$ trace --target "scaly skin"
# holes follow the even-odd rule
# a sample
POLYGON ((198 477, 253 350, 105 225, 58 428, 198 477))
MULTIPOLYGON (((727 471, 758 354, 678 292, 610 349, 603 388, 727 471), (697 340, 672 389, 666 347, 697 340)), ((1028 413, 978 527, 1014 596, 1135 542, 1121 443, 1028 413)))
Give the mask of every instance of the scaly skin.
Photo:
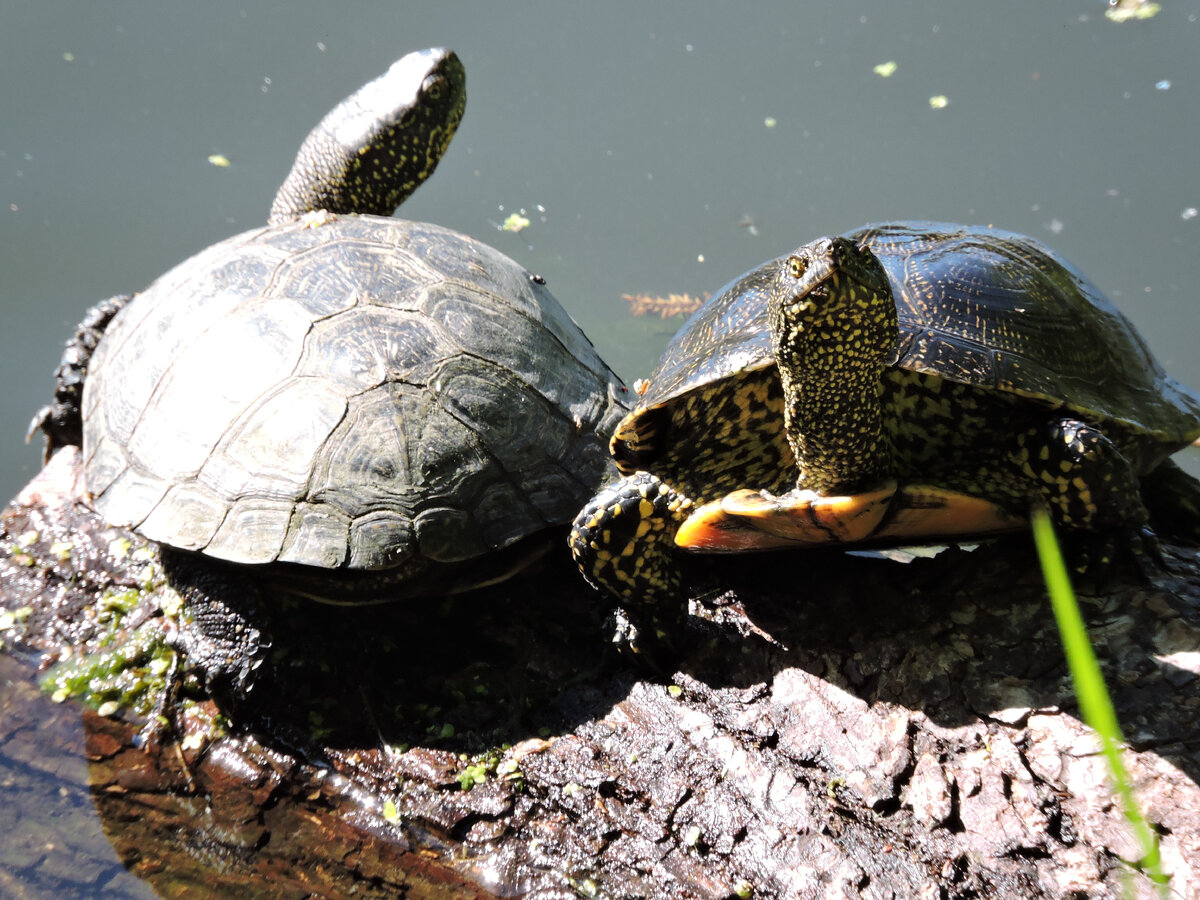
POLYGON ((339 103, 309 134, 298 153, 291 171, 279 189, 270 211, 269 224, 288 222, 316 209, 338 214, 356 213, 388 216, 431 175, 447 149, 465 110, 465 70, 455 53, 437 48, 406 55, 381 76, 339 103))
POLYGON ((853 493, 886 480, 893 468, 891 447, 883 426, 881 379, 888 357, 893 353, 898 337, 898 323, 887 275, 876 258, 843 237, 821 239, 797 250, 781 268, 768 308, 768 318, 785 398, 784 426, 798 466, 796 488, 824 495, 853 493))

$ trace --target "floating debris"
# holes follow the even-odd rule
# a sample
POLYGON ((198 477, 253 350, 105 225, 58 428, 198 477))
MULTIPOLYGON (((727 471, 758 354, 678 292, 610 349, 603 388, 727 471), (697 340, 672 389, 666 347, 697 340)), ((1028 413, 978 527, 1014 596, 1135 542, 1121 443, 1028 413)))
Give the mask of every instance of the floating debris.
POLYGON ((518 233, 531 224, 531 220, 520 213, 511 213, 500 226, 500 230, 516 233, 518 233))
POLYGON ((1120 23, 1132 20, 1142 20, 1151 18, 1161 12, 1161 5, 1156 2, 1147 2, 1147 0, 1110 0, 1110 8, 1105 11, 1105 17, 1112 21, 1120 23))
POLYGON ((949 101, 947 95, 937 95, 929 97, 929 104, 932 109, 943 109, 949 105, 949 101))
POLYGON ((883 78, 889 78, 898 70, 898 64, 893 61, 889 61, 876 65, 873 69, 874 73, 883 78))
POLYGON ((769 129, 774 128, 777 124, 777 120, 773 117, 768 116, 764 120, 764 126, 769 129))
POLYGON ((307 229, 318 228, 333 221, 335 217, 326 210, 320 209, 307 212, 300 216, 299 221, 302 228, 307 229))
POLYGON ((634 316, 641 316, 653 314, 665 319, 674 316, 683 316, 692 314, 709 298, 708 293, 703 297, 696 297, 686 294, 670 294, 665 297, 642 294, 623 294, 622 299, 630 303, 629 313, 634 316))
POLYGON ((212 154, 207 157, 207 161, 213 166, 222 168, 229 167, 231 164, 230 160, 223 154, 212 154))

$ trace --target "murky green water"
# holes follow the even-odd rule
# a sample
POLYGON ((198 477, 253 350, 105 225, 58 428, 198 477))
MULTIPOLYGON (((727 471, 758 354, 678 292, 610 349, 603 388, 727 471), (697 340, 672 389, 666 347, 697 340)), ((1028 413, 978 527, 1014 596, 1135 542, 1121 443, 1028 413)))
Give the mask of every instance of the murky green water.
POLYGON ((24 424, 47 395, 60 344, 90 300, 144 286, 162 271, 214 240, 261 222, 301 138, 330 105, 409 49, 434 44, 453 45, 468 66, 470 99, 464 125, 438 175, 407 204, 404 215, 443 223, 484 238, 542 274, 614 366, 629 379, 646 373, 677 323, 628 317, 621 294, 710 291, 750 266, 817 235, 880 219, 907 217, 991 223, 1046 239, 1091 275, 1133 317, 1174 375, 1200 386, 1198 279, 1200 275, 1200 204, 1200 2, 1170 2, 1154 20, 1118 25, 1103 18, 1103 2, 754 3, 456 4, 278 2, 205 4, 180 10, 135 3, 31 4, 0 2, 0 75, 5 85, 0 143, 0 303, 3 311, 0 494, 10 497, 37 467, 38 452, 20 444, 24 424), (495 230, 508 213, 524 208, 534 224, 518 235, 495 230), (886 80, 872 68, 889 60, 898 66, 886 80), (206 162, 214 152, 233 161, 227 169, 206 162))
POLYGON ((1004 4, 823 0, 722 5, 692 2, 382 3, 271 2, 168 5, 129 2, 39 3, 0 0, 0 372, 0 496, 9 497, 37 470, 38 450, 20 443, 28 417, 47 399, 60 345, 90 301, 138 287, 216 239, 260 223, 301 139, 332 104, 408 50, 441 43, 457 50, 469 70, 467 116, 445 162, 402 212, 480 236, 542 274, 613 366, 630 379, 646 373, 679 321, 630 317, 622 293, 708 292, 756 263, 816 236, 884 218, 924 218, 992 224, 1045 239, 1093 277, 1130 314, 1172 374, 1200 388, 1200 215, 1200 0, 1168 0, 1153 20, 1118 25, 1106 20, 1101 0, 1008 0, 1004 4), (496 230, 507 214, 523 209, 533 224, 519 235, 496 230), (887 79, 872 70, 890 60, 897 68, 887 79), (221 169, 206 161, 217 152, 233 163, 221 169))

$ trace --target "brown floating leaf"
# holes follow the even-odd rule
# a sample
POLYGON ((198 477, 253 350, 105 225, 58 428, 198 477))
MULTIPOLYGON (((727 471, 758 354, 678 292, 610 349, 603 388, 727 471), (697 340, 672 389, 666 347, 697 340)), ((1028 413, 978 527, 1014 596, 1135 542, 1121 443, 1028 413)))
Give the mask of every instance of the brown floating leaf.
POLYGON ((634 316, 642 316, 653 313, 663 319, 674 316, 691 315, 711 296, 706 294, 702 297, 696 297, 686 294, 670 294, 665 297, 642 294, 623 294, 622 299, 630 303, 629 313, 634 316))

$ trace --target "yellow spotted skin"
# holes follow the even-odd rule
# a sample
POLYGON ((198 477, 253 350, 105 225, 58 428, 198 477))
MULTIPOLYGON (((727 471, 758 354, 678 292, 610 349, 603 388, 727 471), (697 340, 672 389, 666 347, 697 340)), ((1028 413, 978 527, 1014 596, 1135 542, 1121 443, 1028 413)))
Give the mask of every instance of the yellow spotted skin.
POLYGON ((1064 527, 1095 530, 1144 519, 1138 489, 1138 473, 1160 463, 1162 452, 1122 427, 1109 422, 1104 432, 1053 406, 1030 403, 1014 394, 1001 394, 923 374, 891 368, 884 373, 885 434, 893 453, 892 472, 900 481, 930 483, 989 500, 1016 514, 1025 514, 1036 501, 1048 505, 1057 522, 1064 527))
POLYGON ((888 275, 873 254, 863 253, 854 241, 839 237, 819 239, 793 253, 778 271, 767 307, 767 323, 786 401, 783 424, 796 458, 798 487, 824 495, 848 495, 892 477, 894 468, 886 437, 882 374, 899 337, 897 309, 891 300, 888 275))
POLYGON ((619 427, 612 440, 613 457, 627 478, 598 495, 576 522, 571 547, 589 580, 629 603, 679 601, 678 553, 668 537, 691 508, 743 488, 780 494, 796 487, 831 495, 852 493, 886 480, 933 485, 983 498, 1019 516, 1044 503, 1060 526, 1075 531, 1137 531, 1146 520, 1143 496, 1157 522, 1169 520, 1176 531, 1200 537, 1200 486, 1166 459, 1200 435, 1200 397, 1166 375, 1129 321, 1076 269, 1034 239, 995 229, 917 221, 868 226, 841 238, 823 238, 747 273, 719 292, 684 325, 664 354, 639 407, 619 427), (609 512, 619 507, 623 525, 609 530, 609 512), (619 502, 631 490, 647 503, 619 502))
POLYGON ((628 446, 655 447, 651 470, 697 504, 707 502, 738 488, 752 485, 774 491, 789 490, 795 480, 793 454, 781 425, 784 409, 782 388, 773 370, 759 370, 735 375, 709 390, 699 390, 686 394, 670 406, 627 417, 611 440, 619 469, 628 474, 634 471, 625 459, 628 446), (632 423, 638 430, 628 430, 632 423))
POLYGON ((379 78, 361 88, 336 106, 305 139, 291 171, 274 199, 269 224, 285 223, 315 209, 340 214, 358 213, 388 217, 433 172, 448 147, 465 110, 465 69, 453 51, 436 48, 406 55, 379 78))
POLYGON ((626 478, 593 498, 577 517, 571 533, 570 546, 577 560, 589 561, 583 573, 595 584, 614 596, 637 601, 671 595, 680 588, 677 570, 671 561, 674 533, 693 506, 689 500, 649 474, 642 472, 626 478))

